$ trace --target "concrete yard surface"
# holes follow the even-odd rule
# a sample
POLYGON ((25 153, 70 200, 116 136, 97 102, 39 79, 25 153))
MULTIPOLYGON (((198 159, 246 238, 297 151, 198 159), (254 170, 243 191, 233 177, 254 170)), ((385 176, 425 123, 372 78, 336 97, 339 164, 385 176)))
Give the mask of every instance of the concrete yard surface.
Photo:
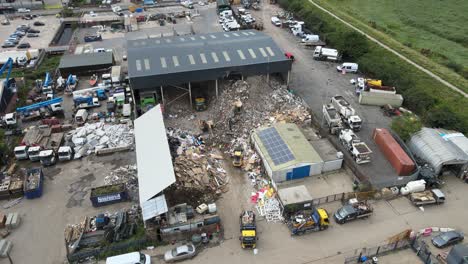
MULTIPOLYGON (((92 156, 78 160, 58 164, 53 167, 45 168, 44 173, 45 178, 44 185, 44 191, 42 197, 32 200, 23 199, 20 203, 8 209, 3 209, 2 213, 18 212, 21 216, 21 223, 16 229, 12 230, 7 239, 14 243, 10 255, 14 263, 46 263, 55 264, 64 263, 66 256, 64 241, 64 230, 67 224, 78 224, 84 216, 93 216, 99 213, 113 212, 123 208, 130 208, 132 203, 128 202, 120 203, 98 208, 93 207, 89 198, 91 188, 104 184, 104 178, 114 169, 129 164, 135 164, 134 152, 125 152, 101 157, 92 156)), ((8 263, 8 259, 1 259, 0 263, 8 263)), ((2 208, 9 201, 1 201, 2 208)), ((29 164, 32 167, 41 165, 37 164, 29 164)))
MULTIPOLYGON (((0 42, 2 43, 12 34, 13 34, 18 26, 25 24, 29 25, 31 28, 35 29, 40 30, 39 37, 29 38, 25 36, 19 41, 19 44, 24 43, 29 43, 32 49, 42 49, 47 48, 55 35, 60 25, 60 20, 54 16, 43 16, 41 17, 35 18, 32 20, 24 20, 20 18, 16 19, 10 19, 10 25, 4 26, 5 25, 0 26, 0 42), (46 24, 43 26, 33 26, 34 21, 40 21, 46 24)), ((1 50, 16 50, 16 46, 11 48, 1 48, 1 50)))

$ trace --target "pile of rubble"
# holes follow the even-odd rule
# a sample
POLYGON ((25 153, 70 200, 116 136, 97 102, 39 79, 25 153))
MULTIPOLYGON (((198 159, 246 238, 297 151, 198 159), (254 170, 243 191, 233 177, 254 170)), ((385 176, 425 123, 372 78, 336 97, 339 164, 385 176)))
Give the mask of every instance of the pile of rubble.
POLYGON ((75 158, 80 158, 89 155, 97 150, 127 147, 133 146, 134 142, 134 133, 131 124, 108 124, 101 122, 95 123, 86 123, 83 127, 79 127, 69 132, 66 137, 66 141, 74 147, 75 154, 75 158))
POLYGON ((128 166, 123 166, 113 170, 111 173, 104 178, 104 185, 112 185, 121 183, 125 184, 127 191, 131 200, 138 201, 138 186, 137 165, 126 165, 128 166))
POLYGON ((170 147, 174 160, 173 164, 176 177, 176 183, 177 189, 183 189, 194 194, 200 194, 205 193, 204 197, 195 197, 195 199, 205 202, 214 201, 221 193, 226 191, 226 186, 228 182, 227 174, 223 167, 223 157, 208 149, 205 144, 204 140, 201 136, 196 137, 186 132, 180 130, 168 129, 168 135, 170 147))
POLYGON ((267 126, 279 122, 286 122, 300 124, 298 125, 310 124, 311 116, 306 105, 302 99, 290 93, 284 85, 272 82, 271 86, 266 85, 261 78, 253 78, 251 84, 245 81, 237 81, 230 85, 224 90, 222 95, 213 106, 212 114, 212 118, 214 125, 212 138, 216 144, 222 144, 231 149, 235 144, 243 144, 248 138, 252 130, 262 126, 267 126))

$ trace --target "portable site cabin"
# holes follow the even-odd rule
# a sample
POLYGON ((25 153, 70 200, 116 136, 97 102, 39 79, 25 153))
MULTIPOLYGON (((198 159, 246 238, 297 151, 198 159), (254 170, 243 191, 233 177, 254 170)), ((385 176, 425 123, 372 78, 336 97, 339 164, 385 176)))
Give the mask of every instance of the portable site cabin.
POLYGON ((322 174, 323 161, 320 156, 311 145, 296 125, 287 124, 276 124, 272 127, 266 127, 257 129, 252 135, 252 140, 255 147, 261 158, 267 173, 274 183, 278 183, 295 179, 299 179, 310 176, 322 174))

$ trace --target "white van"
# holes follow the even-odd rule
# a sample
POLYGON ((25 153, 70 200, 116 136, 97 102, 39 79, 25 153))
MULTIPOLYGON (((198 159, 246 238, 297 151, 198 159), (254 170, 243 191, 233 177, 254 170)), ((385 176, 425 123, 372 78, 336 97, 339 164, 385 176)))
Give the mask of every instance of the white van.
POLYGON ((17 160, 23 160, 28 159, 28 155, 27 150, 28 152, 28 146, 18 146, 14 148, 14 153, 17 160))
POLYGON ((124 104, 122 110, 122 115, 125 117, 130 117, 131 113, 131 105, 129 104, 124 104))
POLYGON ((80 123, 81 124, 86 122, 88 115, 88 111, 85 109, 79 109, 76 114, 75 117, 75 121, 76 123, 80 123))
POLYGON ((278 17, 274 16, 272 18, 271 16, 271 21, 273 25, 277 26, 281 26, 281 24, 282 24, 280 19, 278 17))
POLYGON ((318 42, 319 40, 319 36, 317 35, 308 34, 304 36, 301 41, 303 43, 311 43, 318 42))
POLYGON ((342 72, 344 71, 348 73, 356 73, 358 70, 358 64, 356 63, 350 63, 346 62, 341 65, 337 66, 337 70, 338 72, 342 72))
POLYGON ((109 256, 106 260, 106 264, 151 264, 151 259, 149 255, 137 252, 131 252, 133 253, 129 253, 110 257, 109 256))

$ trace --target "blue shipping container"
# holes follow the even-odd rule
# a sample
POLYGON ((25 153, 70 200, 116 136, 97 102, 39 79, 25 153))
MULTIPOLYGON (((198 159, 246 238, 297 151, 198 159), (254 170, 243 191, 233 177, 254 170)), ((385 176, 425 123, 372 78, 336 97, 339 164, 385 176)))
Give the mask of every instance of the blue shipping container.
POLYGON ((41 168, 31 168, 33 169, 29 169, 25 177, 26 177, 24 185, 24 193, 27 199, 33 199, 41 197, 43 192, 43 173, 41 168))

